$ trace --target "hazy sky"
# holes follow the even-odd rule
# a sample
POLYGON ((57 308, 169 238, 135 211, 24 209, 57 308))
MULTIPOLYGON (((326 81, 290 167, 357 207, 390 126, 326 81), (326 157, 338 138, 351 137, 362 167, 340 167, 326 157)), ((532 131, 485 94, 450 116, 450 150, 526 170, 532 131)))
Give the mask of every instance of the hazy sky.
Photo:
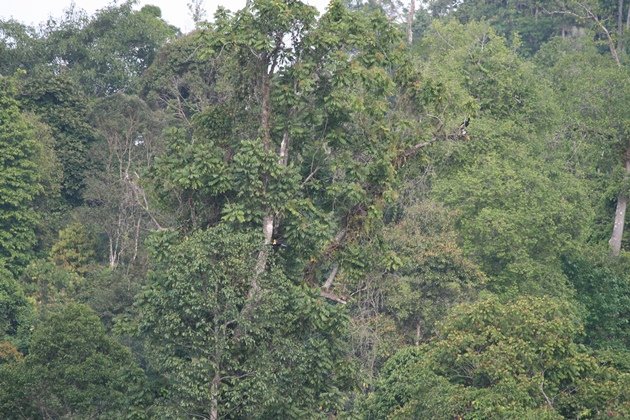
MULTIPOLYGON (((46 21, 49 16, 58 18, 63 16, 63 11, 70 6, 73 0, 0 0, 0 18, 4 19, 12 17, 21 22, 31 25, 46 21)), ((138 0, 137 8, 147 4, 157 5, 162 11, 162 17, 170 23, 180 28, 185 33, 194 27, 187 5, 191 0, 138 0)), ((231 10, 236 11, 244 6, 246 0, 203 0, 203 5, 207 13, 207 18, 211 18, 219 4, 231 10)), ((91 14, 113 2, 120 4, 123 1, 101 0, 74 0, 75 5, 91 14)), ((322 13, 329 0, 306 0, 306 2, 317 7, 322 13)))

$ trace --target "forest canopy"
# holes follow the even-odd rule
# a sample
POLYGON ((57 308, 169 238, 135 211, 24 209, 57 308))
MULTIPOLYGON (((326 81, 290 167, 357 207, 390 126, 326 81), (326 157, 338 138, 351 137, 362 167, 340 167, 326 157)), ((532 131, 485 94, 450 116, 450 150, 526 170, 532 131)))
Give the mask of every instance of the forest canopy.
POLYGON ((200 0, 188 4, 196 28, 187 34, 163 20, 159 7, 114 2, 91 16, 73 7, 63 16, 32 27, 11 19, 0 20, 0 417, 10 419, 107 418, 238 418, 485 419, 630 418, 630 244, 625 216, 630 194, 630 3, 624 0, 423 0, 332 0, 323 14, 299 0, 252 0, 236 13, 220 7, 209 20, 200 0))

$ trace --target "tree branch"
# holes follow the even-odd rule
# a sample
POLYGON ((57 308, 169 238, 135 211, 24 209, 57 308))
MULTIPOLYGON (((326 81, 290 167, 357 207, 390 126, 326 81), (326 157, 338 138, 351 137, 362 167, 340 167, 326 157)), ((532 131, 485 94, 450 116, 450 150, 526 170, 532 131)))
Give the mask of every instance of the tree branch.
POLYGON ((401 156, 403 158, 407 158, 414 155, 419 152, 419 151, 425 147, 430 145, 438 141, 439 140, 436 136, 430 140, 425 142, 418 143, 413 146, 412 146, 404 151, 401 156))
POLYGON ((324 297, 325 298, 336 302, 342 304, 347 304, 347 300, 332 293, 328 291, 322 290, 320 292, 320 296, 324 297))
POLYGON ((601 30, 605 33, 610 52, 618 66, 622 66, 620 60, 618 53, 611 35, 609 31, 597 16, 587 6, 580 2, 575 2, 586 12, 586 16, 581 15, 577 13, 567 10, 553 11, 549 11, 543 8, 543 11, 548 14, 562 14, 571 16, 575 17, 579 19, 588 19, 594 21, 601 30))
POLYGON ((330 289, 335 279, 338 272, 339 267, 339 263, 334 263, 333 266, 332 270, 327 279, 322 287, 326 291, 330 289))
POLYGON ((301 187, 303 187, 313 178, 315 174, 319 171, 320 167, 318 166, 316 169, 311 172, 303 182, 302 181, 301 187))

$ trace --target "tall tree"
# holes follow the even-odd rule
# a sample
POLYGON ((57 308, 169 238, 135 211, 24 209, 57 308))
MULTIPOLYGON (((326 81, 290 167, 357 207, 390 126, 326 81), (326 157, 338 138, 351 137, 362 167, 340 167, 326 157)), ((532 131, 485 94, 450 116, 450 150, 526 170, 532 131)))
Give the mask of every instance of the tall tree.
POLYGON ((181 240, 166 232, 152 238, 156 263, 150 276, 151 284, 141 295, 137 304, 141 336, 147 338, 155 369, 167 378, 169 386, 162 403, 167 411, 177 416, 183 415, 215 419, 227 417, 276 418, 280 416, 302 417, 318 413, 332 413, 339 409, 343 401, 342 391, 348 386, 349 364, 345 357, 346 345, 343 309, 322 304, 317 294, 290 281, 277 266, 259 275, 257 280, 263 294, 258 303, 256 317, 250 317, 243 311, 260 247, 256 232, 235 232, 226 225, 199 231, 181 240))
POLYGON ((108 260, 111 269, 124 262, 129 267, 137 262, 144 233, 150 228, 158 229, 162 227, 149 203, 148 197, 142 184, 145 175, 159 149, 157 140, 161 127, 157 117, 140 98, 122 94, 115 94, 96 102, 91 113, 91 121, 97 132, 98 139, 92 149, 92 158, 100 163, 87 175, 85 196, 90 206, 85 212, 96 222, 98 231, 104 231, 107 237, 108 260))
POLYGON ((574 16, 562 13, 552 13, 562 9, 567 2, 560 0, 507 0, 498 2, 491 0, 431 0, 429 4, 429 8, 435 17, 443 17, 452 16, 458 19, 463 23, 474 21, 488 21, 497 32, 513 42, 518 38, 518 45, 522 53, 529 56, 536 52, 543 44, 553 37, 568 34, 582 26, 581 21, 574 16))
POLYGON ((97 316, 86 306, 71 304, 53 309, 34 330, 28 354, 24 359, 5 365, 0 365, 0 383, 5 391, 0 397, 0 414, 8 418, 16 416, 49 418, 70 417, 81 417, 85 418, 130 416, 142 412, 144 400, 144 375, 133 359, 129 350, 107 335, 97 316))
POLYGON ((572 99, 564 104, 565 117, 558 138, 565 140, 566 165, 578 175, 592 184, 594 205, 598 212, 594 233, 597 240, 608 239, 612 255, 619 255, 622 247, 627 203, 627 171, 626 167, 628 148, 628 117, 625 106, 630 97, 630 75, 626 66, 619 66, 610 55, 602 54, 596 42, 586 37, 577 39, 557 40, 544 47, 538 57, 547 77, 551 78, 557 92, 564 97, 572 99), (610 231, 611 215, 613 220, 612 235, 610 231))
POLYGON ((14 80, 0 77, 0 232, 0 266, 5 266, 16 274, 27 264, 31 252, 36 242, 35 231, 38 220, 37 214, 33 206, 35 198, 43 191, 40 182, 41 175, 37 165, 38 155, 41 148, 34 137, 34 134, 20 108, 19 103, 15 98, 16 92, 14 80))
POLYGON ((53 140, 53 148, 60 162, 63 175, 61 187, 62 196, 70 206, 76 206, 82 203, 82 196, 85 186, 86 174, 91 165, 89 154, 89 148, 94 139, 94 129, 89 125, 88 112, 88 98, 81 90, 80 86, 65 73, 55 74, 49 70, 33 71, 32 76, 23 78, 21 85, 20 97, 24 103, 25 107, 50 127, 53 140))
POLYGON ((63 19, 57 21, 53 19, 49 20, 43 30, 45 37, 45 64, 70 73, 88 94, 100 96, 124 90, 128 91, 137 88, 138 79, 154 59, 158 49, 165 41, 175 36, 177 29, 167 24, 161 17, 160 8, 153 6, 145 6, 139 10, 132 10, 136 0, 127 0, 118 5, 111 5, 98 11, 92 18, 71 9, 63 19))
MULTIPOLYGON (((275 236, 291 243, 290 253, 296 262, 315 260, 314 268, 327 249, 335 249, 350 230, 368 228, 370 218, 378 219, 395 183, 397 170, 424 147, 438 140, 458 140, 460 120, 441 125, 420 118, 415 113, 434 98, 431 92, 418 92, 417 73, 407 59, 400 32, 380 13, 354 13, 335 2, 315 26, 314 10, 300 3, 256 2, 233 18, 225 14, 218 16, 215 28, 204 35, 207 39, 206 56, 216 63, 219 71, 215 83, 224 89, 214 103, 196 117, 195 149, 213 151, 212 171, 207 171, 210 193, 219 198, 217 212, 228 222, 249 223, 260 218, 265 243, 270 244, 275 236), (231 68, 239 62, 241 71, 236 73, 231 68)), ((265 253, 260 256, 260 270, 264 270, 265 253)), ((185 182, 184 173, 178 173, 178 182, 185 182)))
MULTIPOLYGON (((205 231, 218 244, 224 243, 217 235, 237 238, 246 231, 254 247, 236 253, 250 257, 255 252, 253 261, 231 264, 239 275, 231 283, 239 289, 230 291, 229 324, 212 333, 223 337, 215 343, 195 344, 194 348, 218 349, 225 367, 238 360, 234 345, 251 337, 252 329, 267 321, 268 301, 290 292, 283 287, 283 276, 307 289, 308 299, 295 298, 298 313, 313 304, 328 312, 322 320, 337 316, 335 329, 340 329, 344 315, 328 304, 346 302, 337 292, 339 272, 353 279, 366 272, 374 259, 383 260, 378 248, 385 204, 394 200, 398 171, 426 147, 437 142, 463 140, 460 115, 442 124, 427 117, 440 93, 419 82, 420 76, 406 54, 404 34, 380 12, 352 12, 336 1, 317 23, 314 9, 299 2, 260 0, 234 15, 220 10, 213 23, 201 36, 200 50, 211 68, 211 87, 196 109, 188 108, 182 125, 167 132, 165 153, 157 158, 153 171, 156 191, 177 209, 181 233, 197 238, 205 231), (365 252, 370 243, 378 252, 365 252), (269 278, 277 278, 277 289, 269 278), (251 237, 251 228, 260 235, 251 237)), ((153 279, 157 294, 140 306, 155 313, 164 310, 176 317, 187 305, 169 300, 168 287, 176 282, 184 285, 192 281, 219 283, 221 288, 197 287, 210 303, 230 282, 219 272, 204 277, 180 268, 181 275, 153 279)), ((207 417, 231 389, 221 372, 208 370, 207 380, 217 375, 217 384, 195 380, 190 386, 226 390, 202 394, 207 417)), ((325 331, 328 324, 316 324, 299 337, 308 341, 325 336, 319 356, 336 355, 336 336, 325 331)), ((200 260, 220 260, 222 254, 206 254, 210 252, 230 252, 236 243, 221 245, 219 250, 205 249, 210 243, 184 240, 180 246, 195 246, 200 260)), ((169 265, 188 266, 191 261, 164 260, 163 273, 169 265)), ((234 386, 248 386, 250 376, 234 378, 234 386)), ((217 369, 217 354, 204 356, 212 369, 217 369)), ((280 393, 295 378, 283 375, 280 393)), ((173 357, 180 346, 173 345, 165 352, 173 357)), ((178 63, 181 57, 175 56, 174 68, 188 69, 178 63)), ((287 337, 292 341, 298 332, 287 330, 287 337)), ((152 316, 152 325, 159 325, 159 315, 152 316)), ((317 392, 305 401, 323 397, 317 392)), ((198 72, 196 59, 189 68, 198 72)), ((178 92, 166 92, 174 100, 178 92)))
POLYGON ((628 415, 628 385, 630 378, 628 371, 610 366, 605 358, 597 359, 576 342, 582 330, 576 309, 565 301, 549 298, 534 298, 525 296, 503 302, 496 297, 487 296, 478 302, 457 307, 444 322, 438 339, 422 348, 403 349, 388 362, 374 393, 367 400, 366 418, 384 418, 388 416, 399 418, 499 418, 510 417, 548 419, 570 418, 582 415, 624 417, 628 415))

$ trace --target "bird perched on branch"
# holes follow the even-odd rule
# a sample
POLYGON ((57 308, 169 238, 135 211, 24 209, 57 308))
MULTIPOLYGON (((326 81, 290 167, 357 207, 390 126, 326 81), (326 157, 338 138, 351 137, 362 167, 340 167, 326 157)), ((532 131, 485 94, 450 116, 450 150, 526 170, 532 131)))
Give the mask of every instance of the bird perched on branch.
POLYGON ((469 138, 467 130, 467 128, 470 122, 470 118, 468 117, 466 117, 464 121, 462 123, 459 128, 459 136, 465 138, 463 139, 468 140, 469 138))
POLYGON ((272 246, 274 250, 276 250, 280 248, 284 248, 288 247, 287 245, 283 243, 279 240, 275 238, 274 238, 271 243, 271 247, 272 246))

